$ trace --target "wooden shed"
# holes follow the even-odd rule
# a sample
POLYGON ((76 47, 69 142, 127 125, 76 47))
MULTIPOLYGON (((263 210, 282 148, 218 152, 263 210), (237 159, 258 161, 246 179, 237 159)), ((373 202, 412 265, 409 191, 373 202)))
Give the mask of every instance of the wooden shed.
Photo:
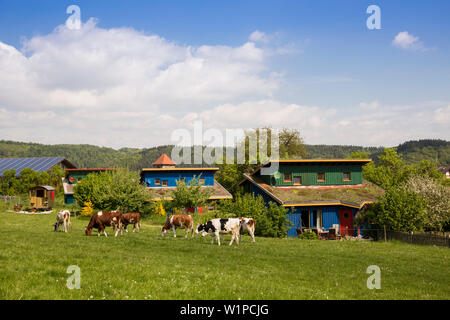
POLYGON ((50 209, 54 207, 55 195, 55 189, 50 186, 36 186, 29 189, 30 203, 30 207, 34 209, 50 209))

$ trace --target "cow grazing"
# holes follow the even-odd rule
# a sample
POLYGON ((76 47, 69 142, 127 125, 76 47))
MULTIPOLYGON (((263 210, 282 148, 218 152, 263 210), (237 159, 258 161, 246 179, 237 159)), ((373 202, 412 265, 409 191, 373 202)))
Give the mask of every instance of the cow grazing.
POLYGON ((70 211, 66 210, 60 210, 57 214, 56 218, 56 222, 54 225, 54 231, 59 231, 59 226, 63 224, 63 228, 64 232, 68 232, 68 228, 70 224, 71 226, 70 217, 70 211))
MULTIPOLYGON (((133 232, 135 232, 136 228, 136 224, 137 226, 137 230, 139 233, 141 227, 140 220, 141 220, 140 213, 134 212, 136 213, 128 213, 122 214, 121 219, 121 224, 124 228, 127 233, 128 233, 127 227, 129 224, 133 224, 133 232)), ((121 229, 121 233, 122 235, 122 231, 121 229)))
POLYGON ((229 245, 231 246, 234 240, 238 246, 239 245, 240 233, 241 220, 238 218, 216 218, 209 221, 203 224, 199 224, 195 232, 197 234, 201 232, 203 237, 209 234, 212 238, 210 243, 214 243, 214 238, 216 238, 219 246, 220 246, 220 235, 223 234, 231 233, 232 237, 229 245))
POLYGON ((173 229, 174 237, 176 237, 176 228, 184 228, 185 230, 185 236, 187 239, 188 235, 190 229, 191 235, 193 238, 194 236, 194 224, 193 219, 191 215, 186 215, 180 214, 182 215, 172 215, 168 217, 163 227, 162 228, 162 236, 166 236, 165 235, 169 229, 173 229))
POLYGON ((88 237, 91 233, 93 228, 96 228, 98 232, 98 236, 100 236, 100 229, 104 234, 107 238, 107 234, 105 230, 105 226, 112 226, 115 231, 115 237, 121 228, 121 217, 122 213, 119 211, 99 211, 92 216, 88 225, 85 229, 85 233, 88 237))
POLYGON ((255 233, 255 225, 256 223, 254 219, 252 218, 248 218, 242 217, 240 218, 239 218, 241 222, 240 233, 244 232, 248 232, 250 235, 252 239, 252 242, 255 242, 254 231, 255 233))

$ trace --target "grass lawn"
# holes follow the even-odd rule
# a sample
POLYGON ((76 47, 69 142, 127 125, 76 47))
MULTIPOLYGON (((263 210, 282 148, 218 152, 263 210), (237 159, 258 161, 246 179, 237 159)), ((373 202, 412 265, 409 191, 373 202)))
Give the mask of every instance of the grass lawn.
POLYGON ((257 243, 251 243, 248 235, 243 236, 244 242, 238 247, 210 245, 210 237, 184 238, 184 230, 179 230, 177 238, 160 236, 160 226, 144 222, 140 233, 129 233, 121 237, 114 238, 109 227, 109 237, 84 236, 84 228, 89 222, 84 218, 72 218, 72 228, 69 233, 53 232, 52 227, 56 215, 27 215, 0 211, 0 299, 450 299, 450 252, 448 248, 411 245, 397 242, 317 241, 286 239, 256 238, 257 243), (381 269, 381 290, 369 290, 366 286, 367 277, 366 270, 369 265, 378 265, 381 269), (81 289, 70 290, 66 287, 67 269, 71 264, 81 267, 81 289))

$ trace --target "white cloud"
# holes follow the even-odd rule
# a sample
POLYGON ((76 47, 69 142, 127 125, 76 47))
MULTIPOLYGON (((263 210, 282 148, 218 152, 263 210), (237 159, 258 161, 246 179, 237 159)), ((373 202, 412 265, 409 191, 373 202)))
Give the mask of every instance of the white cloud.
POLYGON ((374 110, 378 108, 379 104, 379 102, 377 101, 373 101, 369 103, 363 102, 360 103, 360 108, 363 110, 374 110))
POLYGON ((57 27, 52 33, 27 40, 21 50, 0 42, 0 136, 5 139, 50 143, 86 143, 116 147, 147 147, 170 143, 171 131, 180 128, 191 128, 194 120, 202 120, 206 129, 251 128, 264 126, 297 128, 301 131, 307 143, 384 145, 391 141, 400 141, 419 132, 425 137, 449 135, 448 104, 437 103, 427 106, 426 111, 415 106, 385 106, 378 102, 363 103, 350 114, 343 113, 332 106, 306 106, 298 102, 286 103, 275 98, 279 87, 285 80, 285 74, 269 68, 269 60, 277 54, 277 46, 259 47, 267 35, 261 32, 250 36, 250 41, 237 46, 212 45, 191 46, 178 44, 161 37, 126 28, 105 29, 98 27, 94 19, 90 19, 78 30, 70 30, 63 26, 57 27))
POLYGON ((430 49, 426 48, 425 48, 424 44, 420 41, 419 42, 419 37, 414 36, 406 31, 402 31, 404 32, 399 32, 395 37, 392 43, 395 47, 406 50, 416 50, 427 51, 430 49))
POLYGON ((258 30, 257 30, 253 32, 252 32, 249 37, 249 40, 254 42, 258 42, 267 43, 270 41, 270 37, 265 33, 258 30))

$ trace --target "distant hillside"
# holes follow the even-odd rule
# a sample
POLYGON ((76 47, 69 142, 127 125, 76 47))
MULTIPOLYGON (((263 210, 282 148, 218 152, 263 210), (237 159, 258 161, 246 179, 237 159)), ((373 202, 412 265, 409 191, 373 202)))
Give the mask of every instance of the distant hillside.
MULTIPOLYGON (((151 167, 152 163, 163 153, 170 155, 173 148, 172 145, 161 146, 150 148, 141 149, 135 148, 123 148, 118 150, 111 148, 102 147, 91 145, 72 145, 68 144, 50 145, 0 140, 0 157, 30 157, 61 156, 65 157, 79 168, 114 167, 127 167, 132 170, 151 167)), ((445 165, 450 163, 450 142, 442 140, 420 140, 418 141, 408 141, 398 146, 398 151, 408 163, 416 163, 424 159, 430 160, 440 165, 445 165)), ((369 157, 375 160, 383 151, 383 147, 342 146, 340 145, 306 145, 307 154, 307 158, 344 158, 354 152, 363 152, 367 153, 369 157)))
POLYGON ((441 140, 437 139, 428 139, 426 140, 410 141, 400 144, 397 148, 397 152, 402 155, 403 159, 408 163, 417 163, 424 159, 432 161, 440 165, 446 165, 450 164, 450 141, 441 140))

